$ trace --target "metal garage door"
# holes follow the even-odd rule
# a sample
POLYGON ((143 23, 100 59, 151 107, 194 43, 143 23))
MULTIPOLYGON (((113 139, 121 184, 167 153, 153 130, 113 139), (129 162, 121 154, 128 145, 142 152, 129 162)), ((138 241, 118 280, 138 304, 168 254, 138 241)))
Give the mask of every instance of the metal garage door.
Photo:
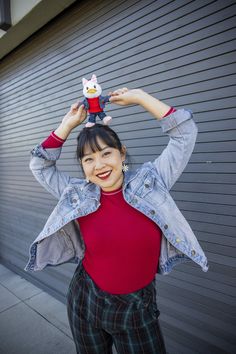
MULTIPOLYGON (((158 300, 161 313, 160 318, 169 353, 178 354, 206 353, 211 354, 233 353, 235 332, 233 326, 234 312, 235 260, 234 256, 235 236, 235 131, 236 125, 235 112, 235 1, 184 0, 172 1, 131 0, 121 1, 90 1, 80 1, 40 30, 2 60, 0 67, 1 93, 0 170, 0 260, 63 301, 65 293, 75 265, 67 264, 31 274, 22 271, 28 259, 28 247, 41 230, 57 201, 35 181, 29 169, 30 150, 38 143, 44 140, 51 131, 56 129, 68 108, 82 93, 81 79, 95 73, 102 84, 104 93, 121 86, 140 87, 176 108, 185 107, 193 110, 199 131, 196 147, 187 168, 172 190, 172 195, 196 234, 209 260, 210 269, 206 274, 191 262, 178 266, 169 276, 158 276, 159 287, 158 300)), ((167 137, 163 136, 156 120, 139 107, 119 108, 111 105, 107 110, 114 118, 112 126, 119 134, 133 158, 134 167, 157 156, 167 144, 167 137)), ((73 176, 81 175, 75 159, 76 137, 80 128, 73 132, 65 144, 58 166, 73 176)))

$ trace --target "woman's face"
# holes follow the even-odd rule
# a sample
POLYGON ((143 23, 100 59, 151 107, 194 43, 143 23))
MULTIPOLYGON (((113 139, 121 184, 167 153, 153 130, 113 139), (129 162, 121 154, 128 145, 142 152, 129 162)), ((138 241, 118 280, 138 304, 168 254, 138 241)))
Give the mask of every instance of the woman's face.
POLYGON ((85 146, 84 155, 81 161, 84 172, 87 179, 91 182, 99 186, 102 190, 107 191, 112 191, 121 187, 123 180, 122 163, 125 159, 125 147, 123 147, 123 151, 121 152, 117 149, 109 146, 100 139, 98 137, 97 141, 102 150, 100 151, 93 152, 89 146, 85 146))

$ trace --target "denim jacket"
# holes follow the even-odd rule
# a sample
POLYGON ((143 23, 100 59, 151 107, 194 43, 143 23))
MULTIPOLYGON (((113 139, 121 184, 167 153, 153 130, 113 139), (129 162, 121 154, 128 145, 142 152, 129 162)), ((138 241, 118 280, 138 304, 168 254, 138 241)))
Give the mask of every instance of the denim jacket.
MULTIPOLYGON (((124 172, 124 179, 122 188, 123 196, 127 203, 138 210, 156 223, 162 231, 161 248, 157 273, 165 275, 171 272, 175 265, 191 260, 200 266, 205 273, 208 269, 207 259, 199 243, 190 226, 176 205, 169 192, 171 188, 179 177, 188 163, 194 147, 197 135, 197 127, 192 117, 192 111, 180 109, 159 121, 163 132, 169 135, 168 145, 156 159, 145 163, 135 171, 124 172)), ((101 191, 100 187, 83 179, 71 177, 57 168, 56 163, 60 156, 61 148, 44 149, 39 143, 31 152, 30 168, 37 181, 49 192, 59 200, 56 206, 49 217, 44 227, 30 247, 29 253, 30 257, 24 271, 39 271, 48 266, 55 266, 66 262, 78 263, 83 259, 85 252, 85 244, 76 219, 80 217, 96 211, 99 207, 101 191)))

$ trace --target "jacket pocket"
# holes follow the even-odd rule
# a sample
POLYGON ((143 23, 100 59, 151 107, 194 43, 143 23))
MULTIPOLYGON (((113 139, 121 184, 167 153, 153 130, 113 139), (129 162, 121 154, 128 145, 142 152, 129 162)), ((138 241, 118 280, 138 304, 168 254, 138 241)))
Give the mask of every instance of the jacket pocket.
POLYGON ((152 171, 148 171, 148 172, 140 183, 139 187, 137 188, 136 193, 137 195, 145 200, 155 206, 158 206, 164 203, 166 199, 167 195, 165 190, 163 186, 158 180, 156 176, 154 175, 152 171))

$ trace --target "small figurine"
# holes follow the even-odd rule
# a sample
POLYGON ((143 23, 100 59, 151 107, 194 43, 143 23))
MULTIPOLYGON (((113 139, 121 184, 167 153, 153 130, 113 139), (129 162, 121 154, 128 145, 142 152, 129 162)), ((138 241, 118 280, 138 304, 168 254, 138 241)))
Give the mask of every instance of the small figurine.
POLYGON ((96 116, 97 116, 102 120, 104 125, 108 125, 112 118, 111 116, 107 116, 103 110, 105 107, 105 103, 109 102, 109 98, 112 96, 101 96, 102 90, 100 85, 98 84, 96 75, 93 74, 90 81, 84 78, 82 79, 83 87, 83 93, 85 97, 85 98, 79 105, 83 104, 85 109, 88 110, 89 114, 88 122, 86 123, 85 127, 92 127, 96 122, 96 116))

